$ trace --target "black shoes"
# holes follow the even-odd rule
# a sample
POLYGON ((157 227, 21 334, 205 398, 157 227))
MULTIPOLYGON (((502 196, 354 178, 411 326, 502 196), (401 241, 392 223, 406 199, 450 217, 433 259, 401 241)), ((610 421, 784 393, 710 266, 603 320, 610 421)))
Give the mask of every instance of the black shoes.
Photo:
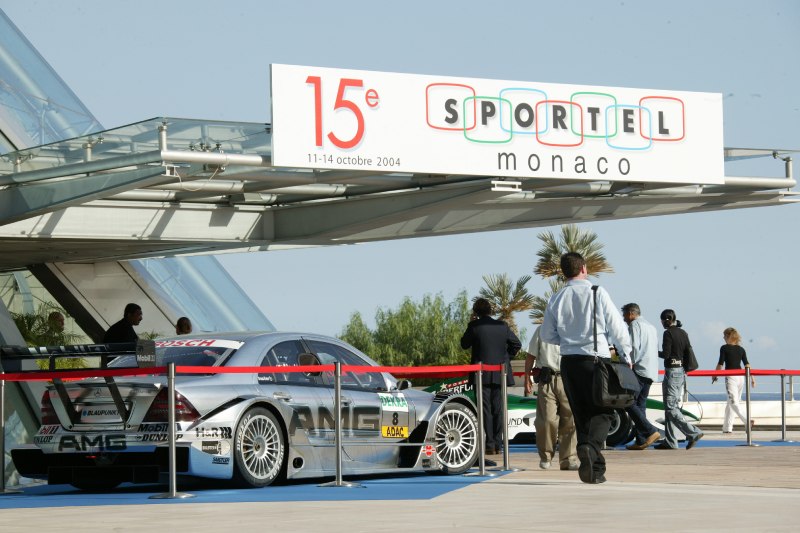
POLYGON ((578 468, 579 477, 584 483, 591 484, 605 483, 606 479, 603 474, 596 474, 594 471, 594 457, 592 449, 588 446, 584 445, 578 447, 577 454, 580 461, 580 464, 578 468))
POLYGON ((655 446, 654 445, 654 449, 663 450, 672 450, 677 449, 670 446, 664 442, 662 442, 655 446))

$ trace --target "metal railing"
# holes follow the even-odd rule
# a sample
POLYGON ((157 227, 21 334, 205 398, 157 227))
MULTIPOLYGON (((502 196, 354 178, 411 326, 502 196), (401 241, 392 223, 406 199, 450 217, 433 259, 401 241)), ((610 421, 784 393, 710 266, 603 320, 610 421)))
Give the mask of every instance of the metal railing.
MULTIPOLYGON (((178 492, 177 487, 176 456, 175 382, 176 375, 188 370, 188 373, 197 373, 197 369, 192 367, 181 367, 171 363, 166 367, 168 398, 168 468, 169 482, 168 491, 150 496, 154 499, 178 499, 194 497, 192 494, 178 492)), ((425 443, 372 441, 345 442, 343 438, 342 414, 341 363, 335 362, 333 366, 334 374, 334 411, 338 414, 334 418, 335 447, 336 451, 336 469, 334 481, 321 486, 356 487, 361 485, 343 481, 342 451, 345 445, 366 445, 407 446, 420 447, 425 443)), ((5 420, 3 416, 5 394, 4 387, 7 380, 20 381, 91 377, 94 371, 88 369, 60 371, 50 369, 46 371, 31 371, 7 374, 0 372, 0 457, 5 457, 5 420)), ((476 383, 475 387, 477 428, 478 470, 473 475, 489 477, 496 474, 487 471, 485 461, 485 435, 483 419, 482 371, 487 369, 496 370, 493 366, 479 364, 444 367, 431 367, 430 374, 440 374, 442 368, 453 369, 463 369, 462 375, 473 369, 478 369, 475 373, 476 383)), ((503 452, 504 458, 503 471, 509 471, 508 427, 506 372, 505 365, 495 365, 502 373, 502 389, 503 416, 506 423, 503 424, 503 452)), ((309 368, 280 366, 282 367, 259 367, 243 369, 243 373, 286 372, 307 372, 309 368)), ((236 368, 214 367, 202 367, 202 373, 238 372, 236 368)), ((117 369, 112 371, 116 377, 127 375, 125 371, 130 371, 130 375, 142 375, 141 369, 117 369)), ((0 463, 0 492, 5 492, 5 463, 3 459, 0 463)), ((163 368, 152 367, 144 371, 150 375, 164 375, 163 368)), ((347 366, 348 370, 378 371, 379 367, 363 367, 347 366)), ((419 374, 424 375, 424 367, 416 369, 411 368, 407 370, 423 370, 419 374)), ((318 366, 318 370, 327 370, 326 366, 318 366)))
MULTIPOLYGON (((227 367, 177 367, 171 362, 166 369, 168 394, 169 491, 165 493, 157 494, 151 498, 187 498, 193 495, 177 492, 176 454, 175 383, 176 373, 220 373, 309 372, 309 367, 252 367, 240 369, 227 367)), ((485 433, 483 415, 483 370, 500 370, 502 378, 501 390, 504 422, 503 427, 503 471, 513 471, 509 464, 508 411, 506 375, 506 365, 487 365, 479 364, 445 367, 430 367, 429 374, 440 374, 443 368, 451 370, 458 368, 463 369, 462 376, 475 368, 476 417, 478 422, 477 462, 479 470, 465 475, 489 476, 494 475, 486 470, 485 457, 485 433)), ((49 370, 12 373, 0 373, 0 464, 0 493, 7 493, 5 469, 5 382, 93 376, 92 370, 68 371, 55 371, 49 370)), ((387 443, 380 441, 362 441, 358 444, 343 441, 342 418, 341 364, 337 362, 332 365, 334 374, 334 409, 337 414, 334 418, 336 461, 335 480, 323 486, 351 487, 360 485, 343 481, 342 450, 345 445, 380 444, 391 446, 420 446, 425 443, 387 443)), ((786 441, 786 376, 800 375, 800 371, 772 371, 760 370, 752 371, 749 367, 742 371, 693 371, 689 376, 706 376, 745 375, 746 383, 745 391, 747 415, 747 445, 752 447, 751 408, 750 384, 752 375, 779 375, 781 380, 781 421, 782 441, 786 441)), ((112 372, 114 376, 135 375, 164 375, 164 367, 147 369, 117 369, 113 371, 105 370, 106 376, 112 372)), ((346 370, 379 371, 382 367, 368 367, 346 366, 346 370)), ((425 375, 424 367, 416 369, 410 367, 406 370, 417 370, 416 374, 425 375)), ((321 370, 327 370, 331 365, 312 367, 321 370)))

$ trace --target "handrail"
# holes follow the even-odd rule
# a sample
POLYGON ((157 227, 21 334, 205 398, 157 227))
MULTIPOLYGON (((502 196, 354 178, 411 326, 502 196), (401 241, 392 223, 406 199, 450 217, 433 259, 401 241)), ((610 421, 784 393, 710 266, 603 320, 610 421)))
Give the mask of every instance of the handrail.
MULTIPOLYGON (((413 375, 428 375, 434 377, 444 377, 461 376, 475 371, 478 385, 476 392, 478 425, 479 475, 485 476, 484 453, 485 440, 483 436, 481 380, 481 371, 505 371, 505 365, 486 365, 482 364, 421 367, 410 367, 331 364, 325 365, 228 367, 177 366, 172 363, 167 367, 60 370, 33 370, 0 374, 0 386, 9 381, 24 381, 73 380, 91 377, 103 377, 114 386, 113 377, 127 376, 167 375, 170 386, 170 414, 174 416, 174 375, 179 374, 256 373, 343 372, 365 373, 370 372, 385 372, 401 377, 413 375)), ((767 369, 753 370, 748 367, 744 369, 724 370, 696 370, 686 374, 691 377, 716 376, 746 376, 747 432, 747 444, 751 445, 749 377, 757 375, 777 375, 781 377, 783 439, 786 435, 786 426, 784 376, 800 375, 800 370, 771 370, 767 369)), ((175 478, 175 461, 170 461, 170 492, 158 497, 188 497, 184 493, 176 493, 175 478)), ((508 470, 508 436, 506 430, 503 435, 504 445, 504 468, 508 470)), ((0 415, 0 451, 5 447, 5 432, 4 419, 0 415)), ((0 460, 0 489, 5 489, 5 462, 0 460)), ((175 439, 174 424, 170 423, 172 429, 169 433, 170 449, 174 451, 175 439)), ((341 465, 338 460, 335 486, 347 486, 341 483, 341 465)), ((0 387, 0 407, 4 401, 4 387, 0 387)), ((503 404, 507 403, 506 390, 503 386, 503 404)), ((335 430, 340 422, 338 415, 334 420, 335 430)), ((339 454, 344 443, 339 439, 339 454)))

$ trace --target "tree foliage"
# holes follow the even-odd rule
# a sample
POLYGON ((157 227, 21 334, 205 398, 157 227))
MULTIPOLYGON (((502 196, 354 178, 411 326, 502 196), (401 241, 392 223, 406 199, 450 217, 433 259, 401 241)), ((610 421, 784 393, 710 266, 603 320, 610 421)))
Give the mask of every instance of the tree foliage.
MULTIPOLYGON (((49 319, 51 313, 56 312, 66 315, 66 311, 52 302, 43 302, 34 313, 10 313, 16 326, 28 346, 61 346, 79 343, 84 339, 81 335, 67 331, 49 319)), ((82 368, 86 366, 86 361, 82 358, 70 358, 64 357, 56 360, 56 368, 60 369, 73 368, 82 368)), ((49 364, 44 360, 40 360, 36 364, 45 369, 49 364)))
POLYGON ((534 324, 541 324, 543 320, 545 310, 549 299, 565 285, 565 282, 558 278, 550 278, 548 281, 549 287, 542 297, 538 296, 533 297, 534 301, 529 314, 529 317, 534 324))
POLYGON ((542 246, 536 254, 539 258, 533 272, 545 279, 555 277, 566 282, 560 268, 560 257, 567 252, 576 252, 581 254, 585 259, 589 276, 597 276, 602 273, 613 273, 613 269, 602 252, 603 244, 599 242, 597 234, 590 230, 581 229, 576 224, 563 225, 558 238, 550 231, 541 232, 538 237, 542 242, 542 246))
POLYGON ((407 296, 396 309, 379 308, 375 317, 376 326, 374 331, 370 330, 359 313, 353 313, 348 324, 344 327, 340 337, 382 364, 392 366, 425 366, 469 363, 469 354, 460 347, 460 339, 467 326, 471 310, 466 292, 462 290, 451 303, 446 303, 441 294, 424 296, 418 303, 407 296))
POLYGON ((479 297, 485 298, 491 303, 496 316, 507 323, 515 333, 520 334, 514 318, 513 313, 520 312, 532 309, 536 297, 528 292, 526 285, 532 276, 524 275, 513 284, 507 274, 484 275, 483 277, 486 287, 482 287, 479 291, 479 297))
POLYGON ((533 272, 549 281, 549 289, 544 293, 543 297, 535 296, 529 317, 533 322, 538 324, 542 322, 546 306, 551 296, 560 290, 566 283, 560 268, 560 259, 563 254, 569 252, 576 252, 581 254, 586 261, 588 274, 595 277, 603 273, 613 273, 613 269, 602 252, 603 244, 599 242, 597 234, 590 230, 584 230, 573 224, 562 226, 558 238, 550 231, 539 233, 538 238, 543 243, 537 254, 539 258, 533 272))

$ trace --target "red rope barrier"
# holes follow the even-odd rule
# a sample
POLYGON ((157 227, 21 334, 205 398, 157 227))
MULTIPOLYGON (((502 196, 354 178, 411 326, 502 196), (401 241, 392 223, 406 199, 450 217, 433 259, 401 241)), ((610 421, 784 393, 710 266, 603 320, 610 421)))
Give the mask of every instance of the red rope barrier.
MULTIPOLYGON (((11 381, 46 381, 56 379, 72 380, 95 377, 141 376, 152 375, 165 375, 168 369, 164 366, 145 368, 83 369, 56 371, 32 371, 8 373, 0 373, 0 380, 11 381)), ((368 366, 342 365, 342 372, 364 373, 375 372, 385 372, 401 378, 419 376, 434 378, 444 378, 461 376, 480 370, 480 365, 460 365, 417 367, 391 366, 368 366)), ((281 366, 231 367, 176 366, 176 374, 291 373, 334 372, 334 365, 328 365, 281 366)), ((696 370, 686 374, 691 377, 726 376, 732 375, 745 376, 745 369, 733 370, 696 370)), ((800 370, 774 369, 751 369, 750 376, 800 376, 800 370)), ((483 365, 483 371, 502 371, 502 365, 483 365)), ((513 372, 513 376, 524 376, 525 372, 513 372)))
POLYGON ((147 368, 131 368, 109 369, 84 369, 64 371, 34 371, 7 373, 0 373, 0 379, 8 381, 45 381, 55 379, 73 380, 86 378, 101 377, 133 376, 156 375, 164 375, 167 371, 167 367, 151 367, 147 368))
POLYGON ((329 365, 282 366, 230 367, 185 366, 176 366, 175 370, 177 374, 208 374, 247 373, 301 373, 334 372, 335 366, 331 364, 329 365))

